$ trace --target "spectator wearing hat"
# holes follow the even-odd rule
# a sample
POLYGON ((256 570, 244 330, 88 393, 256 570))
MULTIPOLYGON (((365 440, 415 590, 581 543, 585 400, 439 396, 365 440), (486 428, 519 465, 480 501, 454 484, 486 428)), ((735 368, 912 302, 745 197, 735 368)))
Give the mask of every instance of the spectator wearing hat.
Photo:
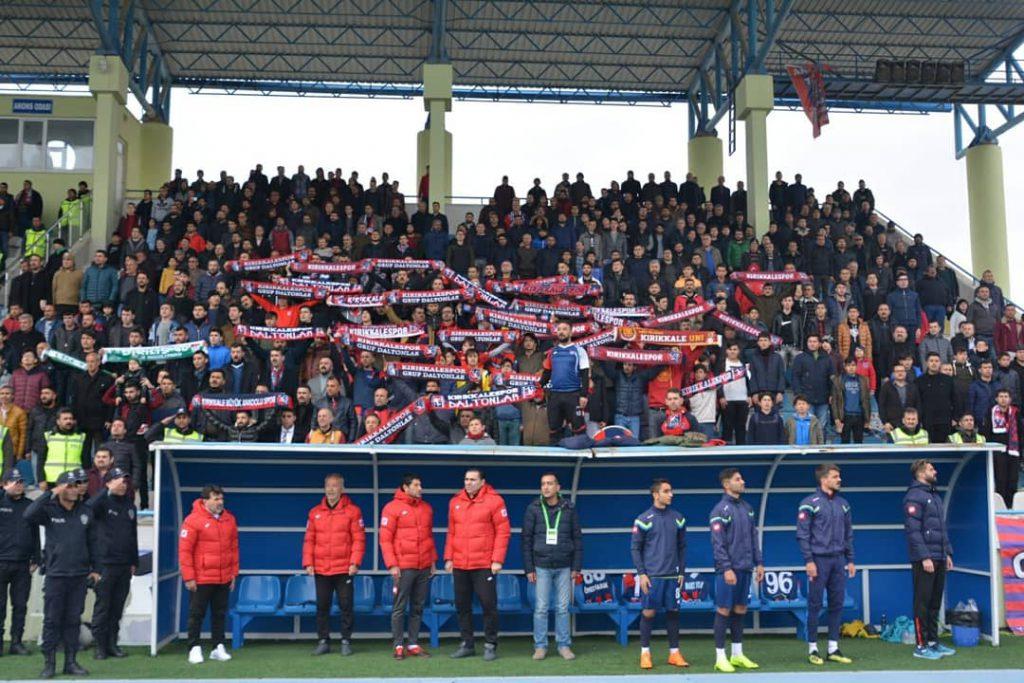
POLYGON ((31 584, 31 575, 40 563, 40 541, 38 527, 25 523, 24 514, 31 502, 24 496, 25 482, 20 470, 10 469, 5 471, 0 499, 0 644, 2 642, 9 595, 11 606, 11 621, 9 655, 28 655, 28 651, 22 642, 31 584))
MULTIPOLYGON (((77 487, 78 481, 72 470, 67 470, 53 478, 55 485, 38 498, 25 510, 24 519, 29 525, 42 526, 46 529, 44 598, 44 614, 42 638, 44 666, 39 678, 52 678, 56 672, 56 650, 62 641, 64 646, 64 673, 77 676, 88 675, 88 671, 78 664, 76 658, 80 643, 79 636, 80 624, 86 596, 87 578, 97 582, 101 576, 95 570, 97 557, 95 537, 91 532, 93 521, 92 512, 82 501, 77 487)), ((58 418, 58 424, 74 424, 68 410, 58 418)))
POLYGON ((110 657, 125 657, 126 653, 118 647, 117 642, 124 606, 130 591, 131 578, 135 573, 138 563, 137 524, 137 511, 133 501, 130 473, 120 468, 115 467, 105 472, 103 479, 104 488, 89 499, 85 506, 92 511, 96 541, 94 565, 100 574, 100 579, 95 588, 96 600, 91 624, 95 645, 94 659, 101 660, 110 657))

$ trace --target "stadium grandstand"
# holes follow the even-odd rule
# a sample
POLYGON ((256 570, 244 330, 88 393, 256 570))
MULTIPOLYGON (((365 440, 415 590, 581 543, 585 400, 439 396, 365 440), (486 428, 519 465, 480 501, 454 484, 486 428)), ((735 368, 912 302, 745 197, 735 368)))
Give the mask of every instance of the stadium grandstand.
POLYGON ((1024 633, 1024 492, 1018 494, 1024 389, 1024 319, 1013 300, 1001 140, 1024 118, 1024 3, 848 0, 611 0, 562 4, 518 0, 18 0, 0 10, 0 252, 3 258, 0 333, 0 649, 8 678, 90 674, 106 678, 362 678, 637 677, 642 670, 741 673, 777 681, 798 670, 840 680, 1013 679, 1024 633), (338 154, 334 168, 264 163, 237 169, 211 149, 201 172, 173 168, 172 94, 176 92, 422 99, 428 122, 416 137, 416 177, 370 177, 338 154), (492 195, 472 204, 452 184, 452 136, 445 115, 465 100, 685 105, 688 149, 678 168, 626 170, 599 184, 567 158, 564 174, 515 188, 495 158, 492 195), (838 163, 829 178, 772 173, 766 119, 775 108, 803 109, 817 131, 832 111, 952 114, 955 154, 966 159, 971 264, 958 264, 929 245, 929 235, 885 213, 897 189, 873 185, 870 173, 838 163), (723 158, 735 151, 741 126, 746 174, 727 185, 723 158))

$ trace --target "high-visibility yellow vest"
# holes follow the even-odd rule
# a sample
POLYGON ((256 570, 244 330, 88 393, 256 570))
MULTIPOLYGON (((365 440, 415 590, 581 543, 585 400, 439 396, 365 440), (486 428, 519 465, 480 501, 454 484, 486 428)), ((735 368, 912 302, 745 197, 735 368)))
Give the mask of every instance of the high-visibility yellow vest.
POLYGON ((912 435, 905 432, 900 427, 892 431, 892 436, 894 445, 905 446, 909 446, 928 445, 929 439, 927 431, 923 429, 919 429, 917 433, 912 435))
POLYGON ((29 228, 24 232, 25 258, 35 255, 45 260, 47 256, 46 239, 46 229, 37 230, 29 228))
POLYGON ((974 442, 965 442, 960 432, 954 432, 949 438, 950 443, 961 445, 965 443, 970 443, 985 444, 985 438, 980 434, 976 433, 974 442))
POLYGON ((55 482, 62 473, 82 467, 82 455, 84 448, 85 434, 77 432, 66 434, 55 431, 48 431, 43 435, 47 445, 46 459, 44 469, 46 481, 55 482))
POLYGON ((176 429, 165 429, 163 440, 164 442, 179 443, 185 443, 189 441, 203 441, 203 435, 194 430, 189 434, 182 434, 176 429))
POLYGON ((82 203, 79 199, 72 200, 64 199, 60 205, 60 223, 61 227, 68 227, 72 226, 77 227, 81 227, 82 203))

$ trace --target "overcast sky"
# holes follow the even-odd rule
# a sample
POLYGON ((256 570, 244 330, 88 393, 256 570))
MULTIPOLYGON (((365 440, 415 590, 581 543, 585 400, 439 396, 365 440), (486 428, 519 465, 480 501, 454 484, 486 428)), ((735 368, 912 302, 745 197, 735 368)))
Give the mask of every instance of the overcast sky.
MULTIPOLYGON (((386 170, 408 196, 415 193, 416 134, 425 124, 422 100, 304 98, 191 94, 178 89, 173 93, 171 123, 174 128, 174 163, 191 179, 199 167, 212 179, 223 168, 242 180, 258 161, 271 176, 278 164, 285 164, 290 175, 301 162, 312 177, 314 168, 358 170, 363 183, 386 170)), ((682 107, 455 102, 446 127, 453 135, 453 195, 489 196, 504 173, 522 195, 539 176, 550 193, 563 172, 583 172, 595 191, 632 169, 642 181, 648 172, 670 171, 680 180, 686 172, 686 109, 682 107)), ((803 113, 778 110, 769 115, 769 172, 782 171, 788 180, 799 171, 821 197, 842 179, 851 191, 862 177, 874 191, 878 208, 910 231, 923 233, 927 242, 967 269, 971 269, 965 162, 954 158, 952 115, 900 115, 833 113, 820 138, 812 139, 810 125, 803 113)), ((1024 246, 1024 222, 1014 209, 1024 187, 1024 131, 1013 130, 1002 139, 1011 255, 1024 246)), ((745 178, 742 122, 738 122, 737 152, 724 160, 728 185, 745 178)), ((1011 258, 1014 291, 1024 292, 1024 275, 1011 258)), ((725 122, 718 129, 725 140, 725 122)))

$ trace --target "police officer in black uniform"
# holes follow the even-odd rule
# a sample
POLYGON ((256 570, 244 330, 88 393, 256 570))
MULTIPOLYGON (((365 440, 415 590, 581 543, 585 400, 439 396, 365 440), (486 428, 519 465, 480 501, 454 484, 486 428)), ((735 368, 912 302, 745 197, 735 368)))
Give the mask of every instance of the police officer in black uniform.
POLYGON ((96 541, 97 564, 101 577, 95 588, 96 600, 92 620, 92 631, 95 643, 94 659, 102 660, 110 656, 121 658, 127 656, 117 645, 120 622, 138 560, 137 527, 137 510, 131 497, 130 474, 118 467, 114 467, 104 476, 105 488, 90 499, 85 505, 93 511, 93 531, 96 541))
POLYGON ((46 527, 44 601, 44 614, 42 646, 45 664, 39 678, 52 678, 56 672, 56 648, 62 640, 65 648, 64 674, 86 676, 89 672, 77 663, 76 657, 79 646, 79 628, 85 601, 87 580, 100 581, 100 575, 94 572, 94 538, 91 532, 92 512, 82 501, 74 472, 68 471, 60 474, 55 485, 32 503, 25 512, 24 518, 30 525, 46 527))
POLYGON ((0 494, 0 645, 2 645, 4 620, 7 612, 7 598, 9 592, 12 609, 10 654, 25 655, 30 654, 22 642, 28 601, 31 585, 31 575, 40 563, 40 544, 38 527, 30 525, 24 520, 24 513, 31 503, 24 495, 24 480, 18 469, 10 469, 3 478, 3 490, 0 494))

